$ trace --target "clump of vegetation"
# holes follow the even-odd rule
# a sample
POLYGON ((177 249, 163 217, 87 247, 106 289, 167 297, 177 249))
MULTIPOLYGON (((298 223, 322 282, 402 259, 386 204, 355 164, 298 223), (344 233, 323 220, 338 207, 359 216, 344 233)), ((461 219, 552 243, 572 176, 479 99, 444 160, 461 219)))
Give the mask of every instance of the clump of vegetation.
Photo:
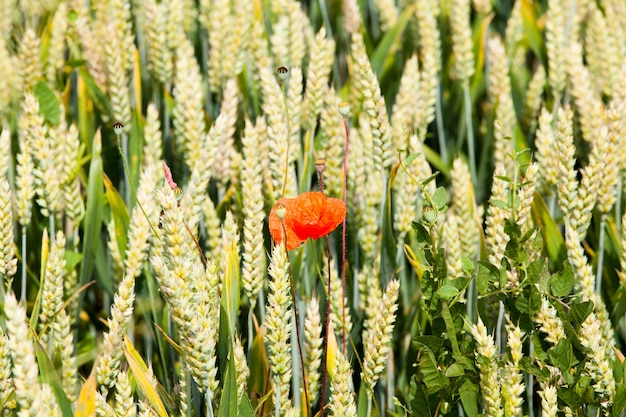
POLYGON ((626 174, 626 83, 626 9, 617 1, 354 0, 307 2, 291 0, 142 0, 64 1, 0 0, 0 413, 4 416, 379 416, 589 416, 626 414, 626 385, 624 379, 626 231, 622 189, 626 174))

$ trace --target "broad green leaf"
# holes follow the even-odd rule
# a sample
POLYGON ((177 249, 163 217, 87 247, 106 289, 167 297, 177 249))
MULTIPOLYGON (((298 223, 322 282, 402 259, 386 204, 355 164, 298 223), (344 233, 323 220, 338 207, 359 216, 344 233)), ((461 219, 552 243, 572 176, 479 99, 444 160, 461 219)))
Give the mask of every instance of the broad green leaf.
POLYGON ((463 408, 465 412, 468 417, 478 417, 478 404, 477 406, 478 398, 478 387, 467 378, 459 390, 459 394, 463 408))
POLYGON ((143 394, 159 417, 167 417, 168 415, 164 405, 155 388, 150 381, 149 372, 148 368, 141 356, 137 351, 130 341, 128 337, 124 337, 122 345, 122 350, 134 377, 143 394))
POLYGON ((451 300, 459 294, 459 290, 455 287, 451 285, 444 285, 437 290, 437 294, 443 299, 446 301, 450 301, 451 300))
MULTIPOLYGON (((579 394, 578 394, 572 389, 564 388, 564 387, 557 390, 557 394, 558 398, 571 408, 575 409, 583 404, 583 401, 579 394)), ((620 415, 619 413, 615 415, 620 415)))
POLYGON ((34 87, 34 93, 39 103, 39 112, 44 118, 48 122, 54 125, 58 125, 60 123, 61 113, 60 103, 56 95, 49 85, 44 81, 39 81, 34 87))
POLYGON ((566 339, 561 339, 553 348, 548 351, 548 355, 553 365, 557 366, 561 371, 565 373, 569 372, 571 366, 572 360, 572 350, 571 343, 566 339))
POLYGON ((432 197, 432 199, 438 210, 441 211, 446 204, 447 197, 447 193, 444 187, 438 187, 436 191, 432 197))
POLYGON ((410 392, 410 406, 414 416, 431 416, 430 406, 425 388, 423 383, 418 380, 415 375, 411 380, 409 388, 410 392))
POLYGON ((426 349, 433 352, 437 355, 440 349, 443 344, 443 340, 439 337, 435 336, 424 335, 426 336, 419 336, 414 339, 413 342, 417 349, 426 349))
MULTIPOLYGON (((446 327, 447 335, 451 343, 453 351, 453 356, 458 359, 462 357, 457 340, 457 331, 448 305, 445 301, 442 305, 442 316, 444 320, 446 327)), ((457 289, 457 294, 459 292, 457 289)))
POLYGON ((566 258, 567 254, 563 237, 552 217, 543 199, 539 193, 535 192, 532 205, 532 216, 534 221, 539 227, 545 242, 545 246, 550 262, 551 270, 557 270, 566 258))
POLYGON ((106 174, 103 174, 104 183, 106 192, 106 196, 109 206, 111 212, 111 216, 114 223, 115 237, 122 260, 124 260, 126 256, 127 242, 127 236, 130 218, 125 202, 106 174))
POLYGON ((449 386, 449 381, 445 374, 439 370, 435 355, 429 351, 425 351, 419 363, 419 370, 422 374, 424 383, 426 386, 426 390, 429 395, 434 394, 449 386))
POLYGON ((63 417, 72 417, 73 414, 71 405, 65 393, 61 379, 40 343, 35 340, 35 351, 42 381, 50 386, 55 396, 57 403, 61 410, 63 417))
POLYGON ((357 416, 360 417, 370 417, 367 415, 368 395, 368 394, 365 387, 365 384, 361 384, 360 387, 358 395, 357 410, 357 416))
POLYGON ((455 377, 463 376, 465 374, 465 370, 463 366, 458 363, 454 363, 446 369, 445 375, 450 378, 455 377))
POLYGON ((573 289, 575 281, 574 274, 570 263, 566 261, 563 271, 553 274, 550 280, 550 286, 552 295, 556 297, 565 297, 569 295, 573 289))
POLYGON ((254 409, 253 409, 249 398, 247 394, 247 393, 244 392, 240 402, 238 410, 239 410, 239 416, 244 417, 253 417, 254 415, 254 409))
POLYGON ((576 325, 578 327, 585 321, 588 316, 593 310, 593 304, 590 300, 585 302, 579 303, 573 305, 570 310, 569 315, 570 318, 576 325))

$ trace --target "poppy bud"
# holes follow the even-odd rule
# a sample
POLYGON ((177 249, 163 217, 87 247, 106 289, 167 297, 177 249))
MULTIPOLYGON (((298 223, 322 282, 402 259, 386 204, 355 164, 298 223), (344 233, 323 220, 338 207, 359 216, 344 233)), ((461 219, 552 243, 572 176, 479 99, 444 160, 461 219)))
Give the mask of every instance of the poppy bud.
POLYGON ((278 76, 281 81, 283 81, 287 79, 289 70, 288 69, 287 67, 283 66, 282 66, 277 69, 278 76))
POLYGON ((282 220, 286 215, 287 211, 286 207, 282 204, 278 203, 276 207, 275 212, 278 218, 282 220))
POLYGON ((326 163, 325 159, 317 159, 315 162, 315 164, 316 170, 318 174, 322 174, 325 171, 326 167, 326 163))
POLYGON ((349 115, 350 111, 350 105, 346 102, 344 101, 339 104, 338 109, 341 115, 345 117, 346 117, 349 115))
POLYGON ((120 136, 122 134, 124 127, 124 125, 120 122, 118 121, 113 124, 113 128, 114 132, 117 136, 120 136))

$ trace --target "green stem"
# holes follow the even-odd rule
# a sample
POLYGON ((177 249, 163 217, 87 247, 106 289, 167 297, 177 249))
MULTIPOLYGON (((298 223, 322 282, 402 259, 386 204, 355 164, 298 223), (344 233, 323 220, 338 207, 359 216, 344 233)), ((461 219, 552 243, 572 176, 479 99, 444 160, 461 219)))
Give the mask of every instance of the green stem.
POLYGON ((470 172, 473 184, 476 189, 477 173, 475 154, 475 147, 473 127, 472 116, 471 100, 469 86, 469 82, 464 82, 463 86, 465 111, 467 134, 468 143, 469 163, 470 172))
POLYGON ((128 182, 129 187, 132 192, 134 196, 138 206, 142 212, 148 223, 152 232, 154 237, 160 236, 159 235, 156 230, 153 226, 147 214, 144 209, 139 200, 135 189, 130 178, 130 172, 126 158, 124 154, 120 145, 120 141, 118 136, 117 147, 123 162, 123 164, 128 182))
POLYGON ((596 274, 596 286, 595 290, 598 295, 601 295, 602 285, 602 280, 603 264, 604 256, 605 238, 606 220, 607 214, 603 213, 601 216, 600 229, 598 253, 598 260, 596 274))
POLYGON ((618 230, 621 230, 622 224, 622 218, 621 220, 622 215, 621 210, 622 188, 623 185, 621 175, 620 176, 618 180, 617 191, 617 196, 615 206, 615 219, 616 225, 618 230))
MULTIPOLYGON (((443 122, 443 115, 441 99, 441 84, 440 80, 437 84, 437 95, 435 111, 436 111, 436 120, 438 139, 439 146, 440 150, 441 158, 446 165, 448 161, 448 152, 446 143, 445 132, 443 122)), ((423 141, 425 139, 422 137, 418 138, 423 141)))
POLYGON ((26 263, 27 257, 27 245, 26 226, 22 226, 22 259, 21 282, 21 295, 20 300, 24 303, 26 302, 27 280, 27 267, 26 263))
POLYGON ((281 87, 283 102, 285 109, 286 114, 287 130, 287 150, 285 160, 285 165, 284 178, 281 196, 284 197, 285 195, 286 188, 288 177, 290 157, 290 150, 291 134, 289 112, 286 98, 285 87, 284 82, 281 82, 281 87))

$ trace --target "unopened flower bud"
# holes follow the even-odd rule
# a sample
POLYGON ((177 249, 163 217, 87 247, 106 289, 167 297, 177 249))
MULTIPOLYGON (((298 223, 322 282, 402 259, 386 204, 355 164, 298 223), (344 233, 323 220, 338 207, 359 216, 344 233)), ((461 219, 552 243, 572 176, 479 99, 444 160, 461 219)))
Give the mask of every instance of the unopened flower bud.
POLYGON ((350 105, 346 102, 344 101, 339 104, 338 109, 341 115, 345 117, 346 117, 349 115, 350 111, 350 105))
POLYGON ((326 163, 325 159, 318 159, 316 160, 315 161, 315 167, 318 174, 322 174, 325 171, 326 167, 326 163))
POLYGON ((275 212, 278 218, 282 220, 286 215, 287 210, 285 206, 282 204, 279 203, 276 205, 275 212))
POLYGON ((289 70, 288 69, 287 67, 283 66, 282 66, 277 69, 278 76, 281 81, 283 81, 287 79, 289 70))
POLYGON ((120 122, 115 122, 113 125, 113 129, 115 134, 119 137, 122 133, 124 128, 124 125, 120 122))

